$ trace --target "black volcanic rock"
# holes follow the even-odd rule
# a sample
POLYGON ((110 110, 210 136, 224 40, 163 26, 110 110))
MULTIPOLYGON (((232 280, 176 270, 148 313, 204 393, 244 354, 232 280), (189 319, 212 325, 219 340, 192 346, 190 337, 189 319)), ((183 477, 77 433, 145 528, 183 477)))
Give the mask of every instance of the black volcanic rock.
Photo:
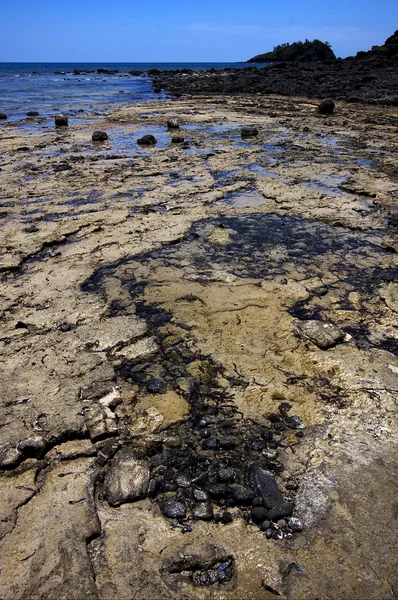
POLYGON ((156 138, 152 135, 144 135, 143 137, 138 139, 137 142, 138 144, 143 145, 155 145, 157 142, 156 138))
POLYGON ((333 114, 335 107, 333 100, 329 99, 327 99, 322 102, 318 107, 318 113, 324 115, 328 115, 333 114))
POLYGON ((284 61, 292 61, 307 62, 331 60, 336 60, 336 56, 328 43, 316 39, 312 41, 307 40, 304 42, 295 42, 291 44, 287 43, 276 46, 272 52, 261 54, 249 59, 249 63, 261 62, 284 61))
POLYGON ((398 36, 397 32, 380 47, 373 47, 369 52, 361 52, 355 57, 317 62, 280 62, 263 68, 251 66, 240 69, 211 70, 189 74, 178 72, 164 72, 153 75, 153 85, 170 93, 175 97, 180 97, 184 94, 224 94, 229 95, 259 93, 266 95, 275 94, 313 98, 331 98, 345 101, 398 106, 398 36))
POLYGON ((107 140, 108 138, 108 136, 106 132, 102 131, 95 131, 92 136, 92 141, 95 142, 103 142, 107 140))

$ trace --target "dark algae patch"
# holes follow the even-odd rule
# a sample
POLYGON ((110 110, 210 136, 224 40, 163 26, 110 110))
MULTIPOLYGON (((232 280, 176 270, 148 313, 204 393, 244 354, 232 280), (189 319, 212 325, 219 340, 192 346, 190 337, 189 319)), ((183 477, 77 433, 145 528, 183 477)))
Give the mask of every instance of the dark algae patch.
MULTIPOLYGON (((184 420, 167 427, 162 433, 135 441, 129 438, 124 442, 138 452, 139 458, 147 460, 150 473, 147 494, 159 506, 160 512, 184 533, 190 532, 195 521, 212 521, 222 524, 240 517, 263 530, 267 538, 288 539, 303 526, 293 515, 297 484, 288 485, 282 490, 277 476, 285 470, 279 450, 286 449, 286 437, 291 431, 297 444, 305 426, 287 402, 280 402, 278 411, 267 415, 263 423, 244 416, 234 402, 234 391, 249 384, 238 372, 232 378, 222 365, 196 348, 191 324, 176 319, 172 310, 166 309, 161 302, 148 301, 147 292, 151 287, 164 285, 157 278, 157 269, 175 269, 183 279, 186 273, 194 273, 204 287, 209 284, 215 272, 222 271, 243 279, 287 281, 292 278, 300 281, 321 276, 326 271, 333 276, 333 284, 317 287, 305 301, 300 302, 290 311, 294 317, 305 320, 334 315, 323 303, 331 293, 339 295, 340 307, 349 307, 349 294, 358 290, 371 296, 373 289, 383 278, 380 261, 386 253, 377 243, 377 237, 292 216, 283 217, 272 214, 253 214, 248 216, 224 217, 200 222, 194 226, 186 240, 103 267, 82 285, 83 290, 106 295, 106 287, 116 280, 123 293, 120 300, 112 300, 106 317, 134 313, 146 321, 149 335, 156 340, 156 350, 135 359, 108 357, 115 367, 118 381, 158 398, 172 390, 186 401, 189 408, 184 420), (222 377, 229 382, 229 386, 219 384, 222 377)), ((220 582, 221 563, 204 572, 193 572, 190 576, 197 586, 220 582)), ((184 294, 175 301, 181 304, 207 306, 196 294, 184 294)), ((355 328, 347 326, 346 330, 356 336, 355 328)), ((274 391, 273 400, 285 398, 274 391)), ((230 573, 230 567, 225 567, 225 574, 230 573)))

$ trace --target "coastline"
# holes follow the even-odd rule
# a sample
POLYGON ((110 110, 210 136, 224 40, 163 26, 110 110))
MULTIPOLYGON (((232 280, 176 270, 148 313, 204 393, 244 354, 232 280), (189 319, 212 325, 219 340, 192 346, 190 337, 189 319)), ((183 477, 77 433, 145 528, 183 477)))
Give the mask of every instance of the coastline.
POLYGON ((132 598, 184 598, 272 598, 275 591, 287 598, 390 597, 397 594, 393 462, 398 440, 395 428, 397 373, 397 237, 396 107, 337 102, 335 114, 326 117, 316 114, 317 100, 294 96, 207 93, 210 74, 195 77, 202 95, 117 107, 111 114, 61 129, 1 126, 2 157, 0 167, 1 220, 4 243, 1 257, 3 394, 1 462, 3 483, 0 596, 5 599, 36 597, 132 598), (110 502, 113 479, 118 493, 133 483, 116 459, 124 447, 134 452, 133 468, 150 468, 152 480, 171 470, 167 457, 190 441, 190 461, 231 462, 239 477, 251 462, 265 461, 273 471, 286 503, 293 500, 304 530, 282 539, 269 539, 253 521, 250 506, 229 505, 212 496, 213 517, 170 522, 162 513, 162 503, 176 492, 165 488, 150 498, 110 502), (233 421, 233 431, 243 448, 212 451, 200 445, 197 420, 204 410, 212 437, 229 438, 225 421, 233 421), (309 320, 333 324, 345 334, 324 350, 300 328, 309 320), (281 402, 288 402, 305 429, 274 427, 281 402), (195 577, 205 577, 228 562, 231 579, 194 586, 195 577), (214 393, 230 394, 236 411, 232 420, 226 403, 219 415, 212 405, 214 393), (254 449, 260 426, 271 432, 278 445, 254 449), (146 386, 149 377, 166 383, 166 394, 152 393, 146 386), (148 133, 159 139, 156 147, 139 147, 136 139, 148 133), (110 139, 102 145, 90 142, 93 130, 105 129, 110 139), (242 139, 241 127, 256 125, 259 135, 242 139), (182 123, 176 134, 167 129, 166 122, 175 117, 182 123), (196 405, 194 391, 202 387, 207 403, 196 405), (177 133, 185 142, 171 143, 177 133))
POLYGON ((226 70, 215 72, 201 72, 189 74, 173 73, 163 73, 154 78, 154 87, 159 90, 164 90, 179 98, 183 94, 225 94, 229 95, 253 93, 266 95, 273 94, 312 98, 331 98, 352 103, 363 103, 398 106, 398 29, 381 47, 373 47, 369 52, 359 52, 355 57, 317 62, 276 62, 265 68, 260 68, 251 62, 248 68, 240 70, 226 70))

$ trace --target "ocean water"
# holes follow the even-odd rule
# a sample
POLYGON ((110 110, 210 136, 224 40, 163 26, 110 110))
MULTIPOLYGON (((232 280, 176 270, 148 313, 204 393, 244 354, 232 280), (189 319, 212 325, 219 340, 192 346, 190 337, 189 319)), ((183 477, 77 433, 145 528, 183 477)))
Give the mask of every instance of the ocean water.
POLYGON ((9 121, 18 121, 24 119, 28 111, 38 111, 40 116, 51 117, 59 111, 71 116, 107 112, 114 104, 148 102, 167 97, 164 95, 154 94, 151 81, 147 75, 135 76, 128 73, 132 70, 146 71, 150 69, 168 70, 188 68, 196 71, 209 69, 240 68, 251 66, 266 66, 265 64, 229 63, 0 63, 0 111, 5 112, 9 121), (115 74, 96 73, 98 68, 120 71, 115 74), (77 75, 73 70, 91 71, 77 75))

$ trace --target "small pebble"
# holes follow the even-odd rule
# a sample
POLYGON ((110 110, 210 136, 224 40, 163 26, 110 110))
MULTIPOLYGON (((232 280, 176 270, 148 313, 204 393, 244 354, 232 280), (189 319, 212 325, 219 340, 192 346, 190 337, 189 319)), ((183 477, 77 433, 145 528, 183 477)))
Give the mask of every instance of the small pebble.
POLYGON ((155 378, 151 379, 149 379, 146 383, 146 388, 149 393, 156 394, 162 394, 166 393, 167 389, 166 383, 161 379, 155 378))
POLYGON ((293 517, 289 517, 291 518, 287 519, 287 524, 289 528, 293 531, 297 532, 301 532, 303 530, 303 526, 301 522, 298 518, 293 517))

